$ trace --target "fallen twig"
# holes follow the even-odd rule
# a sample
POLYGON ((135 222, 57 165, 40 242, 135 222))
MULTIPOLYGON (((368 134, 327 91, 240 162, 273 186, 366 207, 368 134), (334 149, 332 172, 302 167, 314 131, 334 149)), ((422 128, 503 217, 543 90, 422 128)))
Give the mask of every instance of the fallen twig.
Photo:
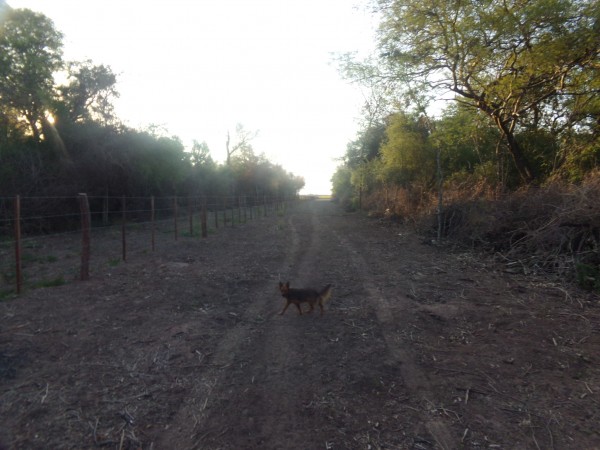
POLYGON ((97 428, 99 423, 99 419, 97 417, 95 425, 93 427, 89 424, 93 431, 93 436, 94 444, 99 447, 111 446, 116 445, 116 441, 111 440, 107 440, 99 441, 98 439, 97 432, 97 428))
POLYGON ((466 428, 464 431, 463 435, 462 436, 461 442, 465 443, 464 442, 466 437, 469 431, 469 428, 466 428))
POLYGON ((49 383, 46 383, 46 387, 44 395, 42 396, 41 403, 43 404, 45 401, 48 395, 49 389, 49 383))
POLYGON ((6 329, 0 331, 0 334, 3 334, 12 332, 21 328, 23 328, 31 324, 29 322, 24 324, 14 326, 10 328, 6 329))
POLYGON ((531 419, 531 414, 527 414, 529 415, 529 422, 531 430, 532 436, 532 438, 537 449, 540 450, 541 450, 536 438, 532 420, 531 419))

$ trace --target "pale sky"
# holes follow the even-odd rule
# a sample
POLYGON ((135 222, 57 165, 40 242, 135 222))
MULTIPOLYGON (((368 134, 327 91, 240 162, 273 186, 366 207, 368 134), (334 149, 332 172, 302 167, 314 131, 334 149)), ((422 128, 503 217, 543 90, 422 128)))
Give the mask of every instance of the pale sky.
POLYGON ((358 51, 367 54, 372 47, 374 21, 359 0, 109 0, 97 1, 75 0, 7 0, 12 8, 27 8, 43 13, 54 21, 56 29, 64 34, 64 60, 71 61, 90 59, 96 64, 107 64, 118 76, 119 99, 115 101, 117 115, 129 126, 142 129, 151 124, 164 126, 170 135, 179 136, 188 148, 193 140, 206 141, 215 160, 224 161, 227 130, 234 136, 237 122, 243 124, 245 129, 259 132, 252 144, 257 154, 264 153, 271 161, 306 179, 305 193, 329 193, 331 176, 349 141, 355 138, 364 97, 358 88, 341 79, 331 53, 358 51))

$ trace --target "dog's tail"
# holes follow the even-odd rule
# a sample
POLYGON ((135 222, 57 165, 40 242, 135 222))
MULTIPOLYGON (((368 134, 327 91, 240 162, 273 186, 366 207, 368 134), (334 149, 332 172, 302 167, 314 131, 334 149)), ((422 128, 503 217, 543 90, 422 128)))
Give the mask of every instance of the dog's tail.
POLYGON ((322 304, 324 304, 330 299, 332 292, 332 288, 331 283, 323 288, 319 294, 319 296, 322 300, 322 304))

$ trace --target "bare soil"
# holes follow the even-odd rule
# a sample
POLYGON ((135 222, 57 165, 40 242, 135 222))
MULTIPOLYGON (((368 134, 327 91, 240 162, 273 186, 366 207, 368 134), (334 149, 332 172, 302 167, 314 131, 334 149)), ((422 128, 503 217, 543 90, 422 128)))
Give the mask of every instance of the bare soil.
MULTIPOLYGON (((135 253, 124 263, 97 267, 89 281, 29 290, 21 297, 0 302, 0 446, 9 449, 352 449, 600 449, 600 305, 597 297, 548 280, 507 273, 493 261, 467 253, 450 252, 427 244, 409 230, 345 212, 328 201, 306 201, 277 216, 265 217, 235 228, 222 228, 205 240, 186 236, 156 251, 135 253), (278 281, 290 280, 292 287, 335 286, 325 314, 298 314, 292 307, 282 316, 278 315, 285 303, 276 289, 278 281)), ((91 252, 106 247, 96 239, 91 252)))

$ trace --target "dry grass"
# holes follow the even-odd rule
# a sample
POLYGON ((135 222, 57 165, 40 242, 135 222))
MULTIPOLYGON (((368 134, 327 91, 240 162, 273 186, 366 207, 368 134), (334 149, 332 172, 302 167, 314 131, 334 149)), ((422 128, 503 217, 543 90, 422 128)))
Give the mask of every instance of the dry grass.
MULTIPOLYGON (((553 274, 570 281, 576 281, 582 286, 589 289, 600 290, 600 190, 600 172, 593 172, 577 185, 554 180, 541 187, 528 187, 512 193, 500 195, 484 185, 467 185, 446 187, 444 198, 444 212, 443 235, 449 240, 471 247, 493 252, 506 263, 508 271, 553 274)), ((435 194, 424 194, 422 190, 396 189, 393 193, 387 192, 369 197, 369 207, 383 212, 387 210, 406 222, 414 223, 416 228, 425 235, 435 234, 437 227, 437 199, 435 194)))

